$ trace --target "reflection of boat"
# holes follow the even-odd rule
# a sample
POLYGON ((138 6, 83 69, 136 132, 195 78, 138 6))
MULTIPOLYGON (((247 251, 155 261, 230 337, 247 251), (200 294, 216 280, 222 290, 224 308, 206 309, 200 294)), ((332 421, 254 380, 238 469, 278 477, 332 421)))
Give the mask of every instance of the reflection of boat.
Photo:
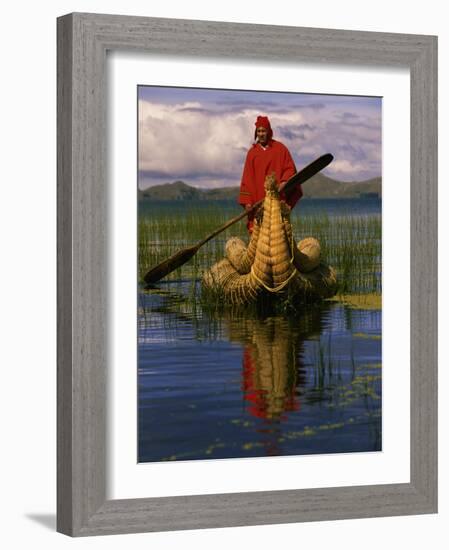
POLYGON ((313 238, 307 238, 296 244, 292 232, 289 209, 280 201, 277 183, 273 176, 267 176, 265 183, 266 194, 263 207, 256 216, 253 232, 248 246, 240 239, 234 237, 228 240, 226 247, 226 257, 212 266, 203 279, 203 286, 208 290, 223 293, 226 300, 237 306, 256 302, 261 298, 272 297, 293 300, 311 300, 332 297, 336 291, 336 276, 334 270, 321 261, 319 242, 313 238))
POLYGON ((305 383, 305 371, 302 362, 304 340, 320 334, 322 330, 323 309, 314 307, 306 313, 293 319, 282 316, 272 316, 264 318, 232 317, 226 321, 228 335, 231 342, 238 342, 244 345, 242 364, 242 389, 248 412, 253 416, 267 420, 282 420, 290 413, 300 409, 299 390, 305 383))

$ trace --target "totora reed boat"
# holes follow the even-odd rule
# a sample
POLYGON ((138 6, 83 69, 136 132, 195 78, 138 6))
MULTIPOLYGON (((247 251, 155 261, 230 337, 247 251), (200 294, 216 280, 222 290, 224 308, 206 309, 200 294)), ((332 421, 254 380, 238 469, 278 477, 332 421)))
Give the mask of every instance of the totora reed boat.
POLYGON ((274 176, 267 176, 265 183, 266 195, 263 204, 256 215, 253 231, 248 246, 240 238, 234 237, 227 240, 224 258, 212 266, 204 275, 202 283, 207 291, 220 292, 229 304, 240 306, 264 300, 313 301, 331 297, 336 293, 337 281, 334 269, 322 262, 320 245, 317 239, 309 237, 296 243, 294 238, 290 221, 290 209, 280 200, 278 186, 274 176))

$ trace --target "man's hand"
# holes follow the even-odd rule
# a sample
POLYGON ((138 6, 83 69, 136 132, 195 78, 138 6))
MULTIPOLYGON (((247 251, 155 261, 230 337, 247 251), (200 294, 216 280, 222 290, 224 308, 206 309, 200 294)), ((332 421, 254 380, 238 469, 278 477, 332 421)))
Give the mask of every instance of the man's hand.
POLYGON ((246 204, 245 207, 246 212, 249 212, 253 207, 253 205, 251 204, 246 204))

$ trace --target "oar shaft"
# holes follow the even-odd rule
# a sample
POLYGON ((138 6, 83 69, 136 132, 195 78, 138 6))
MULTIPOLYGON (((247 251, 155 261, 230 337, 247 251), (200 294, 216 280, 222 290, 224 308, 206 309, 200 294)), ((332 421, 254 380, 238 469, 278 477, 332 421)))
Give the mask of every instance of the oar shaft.
POLYGON ((264 198, 253 205, 251 209, 243 212, 230 220, 224 225, 220 227, 210 234, 197 244, 198 247, 200 247, 216 236, 220 233, 239 221, 245 217, 251 212, 255 210, 263 204, 264 198))

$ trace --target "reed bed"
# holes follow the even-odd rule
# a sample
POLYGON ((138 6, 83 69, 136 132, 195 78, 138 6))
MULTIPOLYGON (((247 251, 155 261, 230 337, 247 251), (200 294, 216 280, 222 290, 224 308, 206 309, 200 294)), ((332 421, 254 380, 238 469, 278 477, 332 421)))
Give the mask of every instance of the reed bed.
MULTIPOLYGON (((311 236, 317 238, 321 244, 323 259, 337 270, 339 285, 339 294, 381 294, 381 214, 359 215, 349 212, 342 215, 330 215, 318 212, 306 215, 294 211, 291 219, 296 240, 311 236)), ((218 203, 184 202, 181 209, 178 205, 160 203, 157 207, 140 209, 138 227, 138 260, 139 276, 141 279, 149 268, 159 263, 180 249, 194 244, 235 215, 239 213, 238 207, 231 203, 218 203)), ((246 225, 242 220, 202 247, 192 260, 169 275, 165 280, 182 283, 185 294, 187 284, 188 294, 195 302, 198 298, 199 282, 204 271, 224 256, 225 241, 231 236, 238 236, 247 239, 246 225)))
POLYGON ((311 235, 320 241, 323 259, 337 270, 340 294, 362 294, 381 293, 381 216, 361 216, 348 214, 341 216, 328 216, 323 213, 310 216, 293 216, 292 223, 297 241, 298 240, 311 235))

